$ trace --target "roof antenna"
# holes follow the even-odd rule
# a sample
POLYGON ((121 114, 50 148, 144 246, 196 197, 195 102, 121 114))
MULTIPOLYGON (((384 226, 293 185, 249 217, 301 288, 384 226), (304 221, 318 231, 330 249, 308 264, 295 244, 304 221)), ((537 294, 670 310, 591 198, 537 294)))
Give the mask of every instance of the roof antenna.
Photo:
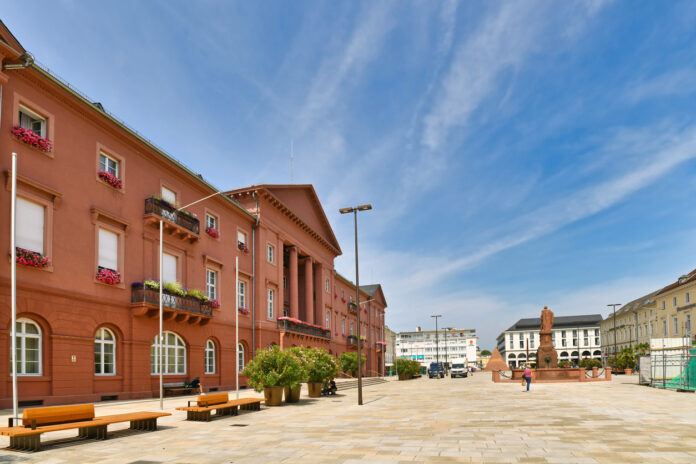
POLYGON ((294 184, 294 142, 291 138, 291 143, 290 164, 290 184, 294 184))

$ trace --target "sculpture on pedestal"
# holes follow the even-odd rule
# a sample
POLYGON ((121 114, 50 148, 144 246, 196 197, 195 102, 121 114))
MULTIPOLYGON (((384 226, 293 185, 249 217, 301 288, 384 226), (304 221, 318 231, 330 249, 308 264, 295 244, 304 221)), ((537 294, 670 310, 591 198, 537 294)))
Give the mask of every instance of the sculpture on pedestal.
POLYGON ((552 331, 554 319, 554 313, 545 306, 541 314, 540 341, 540 345, 537 351, 537 368, 557 368, 558 359, 556 350, 552 342, 552 331))

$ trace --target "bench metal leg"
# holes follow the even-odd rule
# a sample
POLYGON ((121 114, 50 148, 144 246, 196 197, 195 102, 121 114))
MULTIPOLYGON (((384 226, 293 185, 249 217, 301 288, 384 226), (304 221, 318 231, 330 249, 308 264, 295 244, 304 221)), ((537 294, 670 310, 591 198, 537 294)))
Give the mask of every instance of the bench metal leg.
POLYGON ((80 428, 78 432, 78 436, 84 438, 92 438, 100 440, 105 440, 107 437, 107 425, 99 425, 95 426, 80 428))
POLYGON ((187 420, 192 421, 210 421, 210 411, 187 411, 187 420))
POLYGON ((149 430, 147 431, 157 430, 157 421, 156 417, 151 419, 147 419, 132 421, 130 423, 130 429, 139 430, 149 430))
POLYGON ((10 444, 9 448, 11 449, 31 451, 40 451, 40 433, 35 435, 21 436, 10 437, 10 444))

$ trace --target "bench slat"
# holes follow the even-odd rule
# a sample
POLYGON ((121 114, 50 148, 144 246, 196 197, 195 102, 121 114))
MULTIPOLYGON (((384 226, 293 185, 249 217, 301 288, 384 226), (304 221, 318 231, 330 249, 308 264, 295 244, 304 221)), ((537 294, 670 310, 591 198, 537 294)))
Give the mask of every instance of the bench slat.
POLYGON ((31 426, 33 421, 35 421, 36 426, 91 420, 95 416, 93 404, 83 404, 81 405, 59 406, 25 409, 23 412, 22 425, 27 426, 31 426))

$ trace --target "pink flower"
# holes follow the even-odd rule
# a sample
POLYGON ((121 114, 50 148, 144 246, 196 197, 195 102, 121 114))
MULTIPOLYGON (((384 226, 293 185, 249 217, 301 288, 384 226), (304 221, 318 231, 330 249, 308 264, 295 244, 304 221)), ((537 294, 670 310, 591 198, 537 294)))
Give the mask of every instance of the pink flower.
POLYGON ((98 174, 99 178, 113 187, 118 189, 122 189, 122 182, 120 179, 109 172, 105 171, 99 171, 98 174))
POLYGON ((21 248, 17 247, 16 250, 16 262, 25 266, 37 268, 41 268, 45 267, 50 264, 50 258, 43 256, 39 253, 31 251, 21 248))
POLYGON ((217 229, 213 227, 207 227, 205 230, 207 234, 214 238, 219 238, 219 233, 217 229))
POLYGON ((52 149, 52 143, 48 139, 44 138, 30 130, 24 128, 20 126, 14 126, 11 130, 11 132, 15 138, 22 142, 30 145, 43 151, 50 152, 52 149))

